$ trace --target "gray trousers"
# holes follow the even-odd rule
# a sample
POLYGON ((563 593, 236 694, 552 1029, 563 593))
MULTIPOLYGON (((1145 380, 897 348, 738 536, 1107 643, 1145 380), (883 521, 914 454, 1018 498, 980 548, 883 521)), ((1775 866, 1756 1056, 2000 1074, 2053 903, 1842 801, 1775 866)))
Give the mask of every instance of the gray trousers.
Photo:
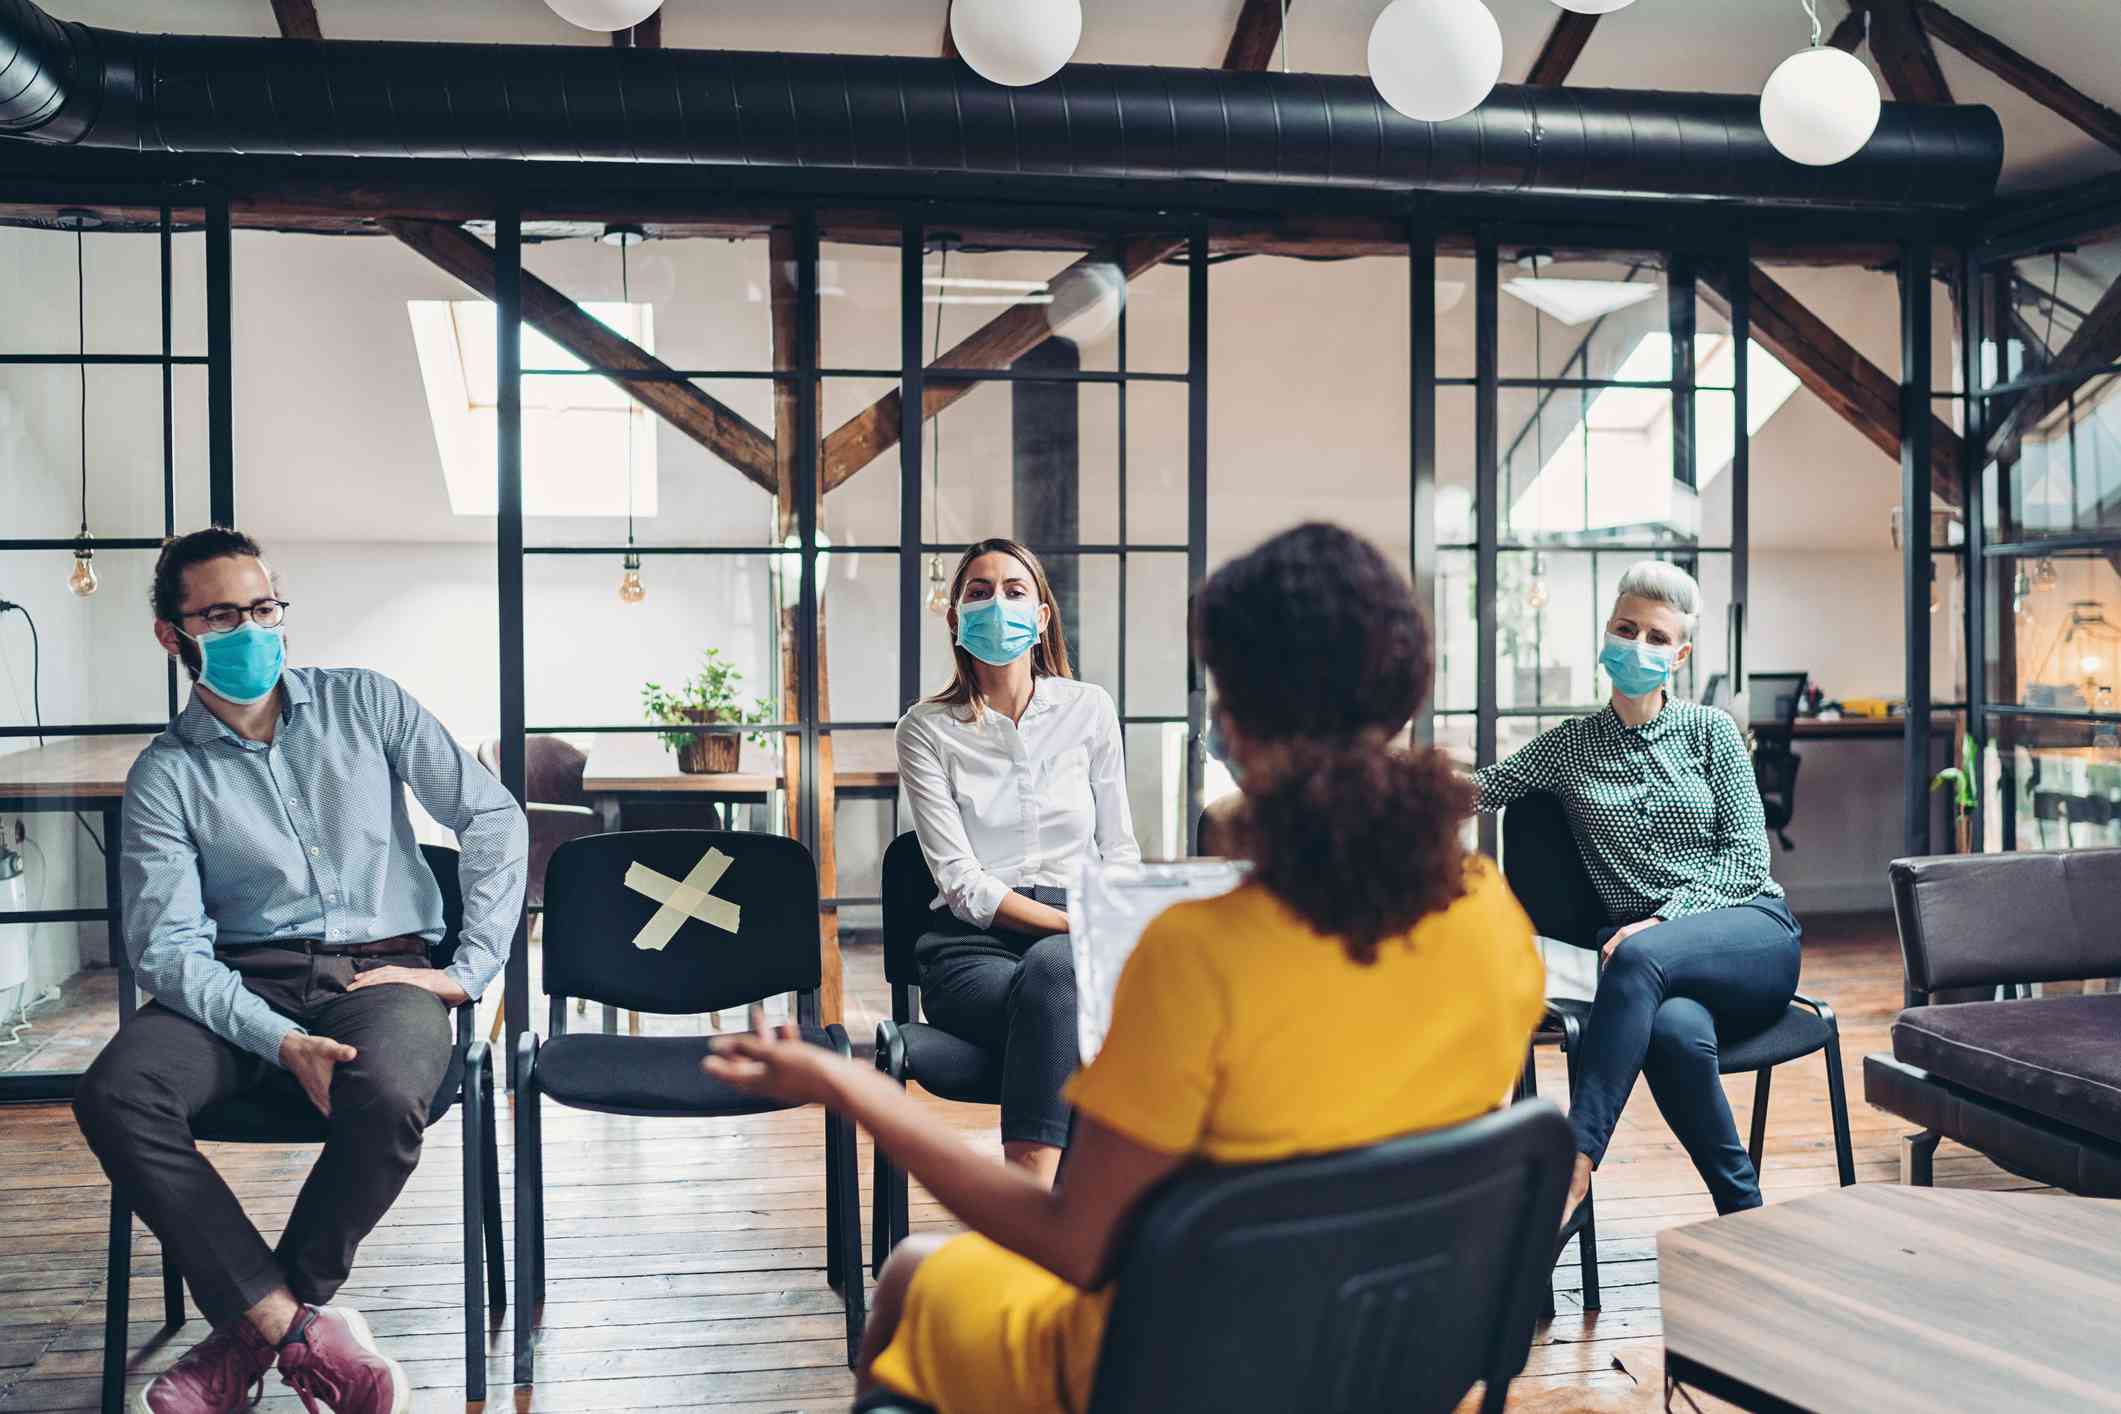
POLYGON ((355 1047, 359 1057, 334 1069, 328 1139, 298 1196, 276 1250, 267 1243, 193 1139, 192 1119, 221 1100, 252 1091, 275 1103, 310 1104, 291 1074, 156 1002, 144 1007, 118 1031, 83 1077, 74 1099, 77 1121, 108 1176, 172 1257, 207 1318, 219 1329, 283 1284, 305 1303, 325 1304, 345 1281, 359 1245, 394 1202, 417 1163, 431 1104, 454 1049, 449 1010, 439 997, 419 987, 392 985, 348 992, 356 973, 384 966, 427 967, 424 953, 356 959, 261 945, 219 950, 217 957, 240 973, 247 988, 309 1031, 355 1047))

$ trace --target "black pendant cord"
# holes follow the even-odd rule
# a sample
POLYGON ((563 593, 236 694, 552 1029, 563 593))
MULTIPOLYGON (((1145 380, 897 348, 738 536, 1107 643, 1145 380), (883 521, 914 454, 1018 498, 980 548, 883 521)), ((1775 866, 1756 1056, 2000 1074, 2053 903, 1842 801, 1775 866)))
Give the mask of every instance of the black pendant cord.
MULTIPOLYGON (((627 541, 629 558, 635 553, 634 482, 634 415, 633 396, 629 385, 621 384, 625 399, 623 410, 626 432, 626 453, 627 541)), ((622 305, 630 315, 630 284, 628 264, 629 237, 623 234, 619 238, 622 287, 622 305)))
MULTIPOLYGON (((940 473, 942 457, 942 442, 940 434, 940 413, 928 419, 929 440, 935 452, 931 465, 930 513, 932 542, 940 540, 940 473)), ((947 272, 950 249, 947 239, 942 246, 938 279, 937 310, 930 362, 939 360, 943 318, 947 306, 944 301, 948 293, 947 272)))
POLYGON ((80 480, 81 523, 80 535, 85 538, 88 532, 87 501, 86 393, 85 306, 85 279, 83 221, 76 219, 77 269, 77 341, 79 382, 80 480))

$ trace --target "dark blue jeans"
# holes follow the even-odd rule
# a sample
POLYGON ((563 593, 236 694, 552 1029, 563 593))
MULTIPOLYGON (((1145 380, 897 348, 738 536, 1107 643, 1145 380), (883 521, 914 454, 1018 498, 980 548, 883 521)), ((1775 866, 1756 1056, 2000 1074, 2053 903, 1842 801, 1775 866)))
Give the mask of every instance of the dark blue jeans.
POLYGON ((1782 899, 1762 898, 1745 904, 1664 922, 1632 936, 1615 949, 1601 972, 1596 996, 1582 1040, 1570 1116, 1579 1151, 1599 1163, 1639 1074, 1647 1077, 1656 1104, 1705 1181, 1720 1215, 1761 1205, 1757 1175, 1736 1129, 1718 1074, 1719 1036, 1735 1041, 1757 1033, 1781 1018, 1795 992, 1799 973, 1801 929, 1782 899))

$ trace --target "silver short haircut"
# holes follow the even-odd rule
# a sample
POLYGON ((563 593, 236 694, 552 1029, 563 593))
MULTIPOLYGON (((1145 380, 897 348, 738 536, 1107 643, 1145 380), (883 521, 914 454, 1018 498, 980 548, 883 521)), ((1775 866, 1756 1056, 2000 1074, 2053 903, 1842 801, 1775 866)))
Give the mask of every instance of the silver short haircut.
POLYGON ((1691 641, 1698 623, 1700 591, 1694 578, 1675 564, 1660 560, 1642 560, 1629 567, 1620 580, 1615 603, 1626 597, 1636 597, 1666 606, 1680 615, 1684 623, 1686 639, 1691 641))

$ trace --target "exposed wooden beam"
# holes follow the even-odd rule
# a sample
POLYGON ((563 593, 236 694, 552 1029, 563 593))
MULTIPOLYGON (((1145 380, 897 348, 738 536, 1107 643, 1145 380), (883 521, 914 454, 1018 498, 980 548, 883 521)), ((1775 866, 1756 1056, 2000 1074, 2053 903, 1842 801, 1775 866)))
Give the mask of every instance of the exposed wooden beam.
POLYGON ((939 49, 942 58, 954 60, 961 57, 954 40, 950 25, 951 2, 946 0, 943 26, 939 49))
POLYGON ((1897 102, 1913 104, 1949 104, 1954 102, 1930 41, 1911 0, 1872 0, 1871 50, 1897 102))
MULTIPOLYGON (((1879 449, 1897 461, 1901 446, 1899 384, 1842 338, 1755 264, 1749 272, 1750 336, 1777 357, 1804 385, 1879 449)), ((1960 502, 1961 437, 1932 413, 1932 484, 1934 493, 1954 506, 1960 502)), ((1723 274, 1705 269, 1701 272, 1702 296, 1729 317, 1730 292, 1723 274)))
POLYGON ((1598 23, 1600 15, 1561 11, 1527 74, 1526 83, 1531 86, 1558 87, 1564 84, 1598 23))
POLYGON ((1963 20, 1931 0, 1923 0, 1915 6, 1919 19, 1933 36, 2110 147, 2121 151, 2121 113, 2100 103, 1999 40, 1963 20))
MULTIPOLYGON (((614 380, 636 400, 769 493, 777 490, 774 441, 740 415, 686 380, 614 380)), ((670 367, 582 310, 574 300, 526 271, 521 275, 523 319, 572 354, 596 368, 668 373, 670 367)), ((457 226, 444 223, 387 218, 382 224, 397 239, 489 300, 495 293, 495 257, 492 248, 457 226)))
POLYGON ((322 35, 313 0, 270 0, 281 36, 288 39, 322 40, 322 35))
POLYGON ((1265 71, 1274 66, 1277 48, 1282 41, 1283 25, 1282 7, 1285 2, 1293 5, 1294 0, 1244 0, 1221 65, 1225 71, 1265 71))
POLYGON ((625 48, 662 48, 662 13, 659 9, 633 28, 613 31, 611 37, 614 47, 625 48))
POLYGON ((1851 6, 1848 14, 1837 24, 1827 42, 1831 46, 1852 54, 1867 37, 1866 11, 1864 0, 1857 0, 1851 6))
POLYGON ((2065 403, 2078 388, 2100 374, 2097 370, 2121 360, 2121 283, 2112 284, 2079 325, 2065 345, 2048 359, 2043 369, 2063 371, 2092 370, 2077 378, 2031 386, 2018 395, 1989 441, 1988 454, 1991 461, 2014 455, 2023 436, 2065 403))
MULTIPOLYGON (((1019 304, 1011 307, 954 345, 929 368, 1003 370, 1053 335, 1044 305, 1019 304)), ((899 443, 901 397, 896 389, 843 423, 824 439, 820 484, 827 494, 899 443)), ((1185 240, 1168 236, 1135 237, 1088 253, 1049 282, 1057 287, 1076 270, 1095 264, 1115 264, 1126 282, 1185 247, 1185 240)), ((923 417, 932 418, 974 389, 976 382, 929 377, 924 384, 923 417)))

